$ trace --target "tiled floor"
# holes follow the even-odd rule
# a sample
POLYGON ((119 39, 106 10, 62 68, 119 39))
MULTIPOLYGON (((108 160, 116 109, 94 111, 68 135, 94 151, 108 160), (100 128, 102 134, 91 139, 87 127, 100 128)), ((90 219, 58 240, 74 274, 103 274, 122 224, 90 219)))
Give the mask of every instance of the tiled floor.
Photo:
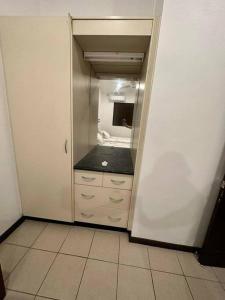
POLYGON ((32 221, 25 221, 5 242, 0 245, 0 260, 3 270, 3 274, 7 288, 7 295, 6 300, 29 300, 33 299, 40 300, 49 299, 72 300, 137 300, 153 299, 160 300, 225 300, 225 269, 204 267, 199 264, 193 254, 188 253, 145 246, 128 242, 128 237, 126 233, 108 231, 32 221))

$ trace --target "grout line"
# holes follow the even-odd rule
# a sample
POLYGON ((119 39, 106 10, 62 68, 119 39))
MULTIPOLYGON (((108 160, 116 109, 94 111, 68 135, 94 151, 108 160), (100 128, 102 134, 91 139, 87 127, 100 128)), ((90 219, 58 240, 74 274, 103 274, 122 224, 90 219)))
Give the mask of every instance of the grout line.
POLYGON ((27 249, 23 256, 21 257, 15 265, 13 269, 9 272, 8 276, 5 277, 7 278, 4 278, 5 285, 7 285, 7 282, 9 278, 12 273, 16 268, 28 252, 29 250, 29 248, 25 248, 27 249))
POLYGON ((149 252, 148 248, 145 250, 147 251, 147 255, 148 259, 149 269, 151 269, 150 259, 149 252))
POLYGON ((34 300, 38 298, 36 297, 39 297, 45 299, 58 300, 60 299, 56 298, 48 297, 44 296, 35 295, 34 294, 35 298, 34 300))
POLYGON ((185 280, 189 289, 192 299, 194 300, 194 296, 193 295, 190 287, 186 277, 184 273, 184 271, 181 263, 179 257, 177 253, 176 254, 177 258, 180 265, 182 271, 184 275, 185 280))
POLYGON ((147 248, 148 259, 149 263, 150 271, 150 275, 153 288, 154 296, 156 300, 156 293, 154 284, 152 272, 151 268, 150 257, 149 252, 149 248, 147 248))
POLYGON ((150 275, 153 289, 153 291, 155 299, 156 299, 156 293, 153 279, 152 271, 150 268, 149 272, 150 270, 150 275))
POLYGON ((49 223, 46 223, 46 225, 44 227, 37 236, 32 243, 29 248, 33 248, 32 247, 37 240, 47 227, 49 223))
POLYGON ((45 275, 43 280, 42 280, 41 284, 36 293, 35 296, 40 296, 38 294, 46 278, 49 273, 50 270, 56 259, 58 255, 58 253, 54 253, 55 255, 54 259, 53 260, 48 269, 48 270, 45 275))
MULTIPOLYGON (((192 275, 188 275, 176 273, 171 272, 163 270, 152 268, 148 268, 140 266, 127 264, 123 263, 118 263, 121 265, 137 268, 155 271, 165 273, 177 275, 182 276, 190 277, 192 278, 204 280, 214 282, 220 282, 223 284, 225 284, 225 282, 220 281, 218 280, 214 280, 198 277, 192 275)), ((89 257, 80 255, 76 255, 62 252, 58 253, 63 255, 79 257, 81 258, 100 261, 115 264, 119 264, 116 262, 114 262, 102 259, 89 257)), ((11 245, 15 245, 20 247, 24 247, 24 248, 37 250, 45 252, 57 254, 58 252, 46 250, 44 249, 34 248, 30 248, 13 244, 9 244, 11 245)), ((27 253, 26 251, 25 255, 27 253)))
MULTIPOLYGON (((215 276, 217 279, 217 280, 210 279, 206 278, 198 277, 193 275, 189 275, 185 274, 185 272, 184 271, 178 255, 176 253, 178 260, 178 261, 180 265, 181 269, 183 273, 183 276, 192 278, 204 280, 212 282, 216 282, 220 281, 218 280, 217 276, 215 276)), ((204 266, 200 264, 200 266, 204 268, 205 270, 209 270, 207 268, 207 266, 204 266)), ((212 272, 214 275, 216 274, 212 271, 212 272)), ((171 274, 175 274, 177 273, 173 273, 171 274)))
POLYGON ((224 291, 225 293, 225 282, 221 281, 214 268, 216 268, 212 266, 212 268, 211 266, 212 271, 218 280, 218 282, 224 291))
POLYGON ((116 288, 116 300, 118 299, 118 290, 119 276, 119 264, 120 250, 120 233, 118 236, 119 242, 118 257, 117 273, 117 277, 116 288))
MULTIPOLYGON (((184 275, 185 277, 197 279, 207 281, 217 283, 221 281, 219 281, 213 280, 204 278, 198 277, 191 275, 184 275)), ((223 283, 222 281, 221 283, 223 283)))
POLYGON ((25 248, 30 249, 30 247, 29 246, 25 246, 23 245, 10 242, 5 242, 0 245, 3 245, 5 244, 12 245, 25 248))
POLYGON ((14 289, 10 288, 6 288, 6 297, 7 295, 7 290, 10 291, 11 291, 23 294, 30 295, 35 297, 35 294, 32 294, 27 292, 21 291, 14 289))
POLYGON ((194 300, 194 296, 191 290, 191 288, 185 275, 184 277, 190 292, 192 299, 194 300))
POLYGON ((72 230, 72 228, 70 228, 67 233, 64 239, 61 244, 60 249, 59 247, 58 253, 62 253, 60 252, 65 242, 69 235, 72 230))
MULTIPOLYGON (((154 293, 155 295, 155 290, 153 278, 152 271, 156 271, 164 273, 175 274, 175 275, 184 276, 190 291, 192 298, 193 296, 189 285, 187 279, 188 277, 207 281, 216 282, 220 283, 221 286, 224 290, 224 282, 220 281, 214 269, 211 268, 217 279, 217 281, 188 275, 185 275, 180 261, 177 253, 175 252, 183 274, 179 274, 165 271, 157 270, 151 268, 148 246, 146 246, 148 255, 149 264, 149 268, 126 264, 120 263, 120 244, 121 236, 118 231, 119 239, 119 246, 118 259, 118 263, 112 262, 102 259, 91 258, 89 257, 92 246, 94 240, 95 234, 99 229, 89 228, 87 227, 88 230, 94 232, 89 250, 87 257, 77 255, 73 255, 65 253, 60 252, 69 234, 73 227, 69 229, 58 251, 56 252, 43 249, 34 248, 33 246, 36 241, 39 237, 46 229, 49 223, 46 222, 46 224, 30 246, 26 246, 10 242, 4 241, 4 244, 12 245, 25 248, 28 250, 25 253, 20 259, 12 270, 5 279, 6 282, 11 274, 22 260, 27 254, 30 249, 35 249, 56 254, 54 259, 47 272, 45 277, 42 282, 40 287, 37 292, 34 296, 37 297, 40 290, 50 270, 56 259, 59 254, 81 257, 86 259, 84 268, 82 274, 76 297, 77 299, 80 288, 83 278, 87 263, 88 259, 93 260, 106 262, 110 263, 117 264, 117 278, 116 295, 116 299, 118 292, 118 279, 119 265, 129 266, 131 267, 150 270, 153 285, 154 293)), ((28 292, 14 290, 9 288, 6 289, 9 290, 15 291, 20 293, 29 294, 28 292)), ((45 296, 41 296, 45 298, 45 296)), ((106 231, 108 230, 103 230, 106 231)))
POLYGON ((12 291, 18 293, 25 294, 26 295, 30 295, 35 297, 34 299, 36 299, 36 297, 41 297, 42 298, 55 300, 59 300, 56 298, 47 297, 43 296, 39 296, 35 294, 27 293, 29 292, 20 291, 15 289, 7 288, 6 291, 9 290, 7 291, 12 291))
MULTIPOLYGON (((221 281, 214 268, 217 268, 212 266, 211 265, 211 269, 216 278, 217 278, 218 282, 222 284, 222 285, 225 284, 225 282, 221 281)), ((225 268, 221 268, 224 269, 225 269, 225 268)), ((225 288, 224 287, 224 289, 225 289, 225 288)))
POLYGON ((81 277, 79 285, 77 291, 75 299, 76 300, 78 296, 80 288, 83 278, 87 263, 89 255, 90 255, 90 253, 93 242, 96 231, 95 229, 94 232, 90 246, 87 257, 86 258, 86 259, 83 271, 81 277))
MULTIPOLYGON (((56 260, 56 258, 61 254, 59 253, 64 243, 68 236, 71 229, 70 228, 65 236, 64 240, 62 241, 61 246, 60 246, 58 251, 56 252, 51 252, 56 254, 45 276, 37 292, 36 291, 36 296, 38 296, 38 294, 43 284, 49 273, 51 268, 56 260)), ((44 251, 49 252, 51 251, 47 251, 46 250, 44 251)), ((42 251, 41 249, 40 251, 42 251)))
MULTIPOLYGON (((4 281, 6 284, 9 278, 12 273, 16 268, 25 256, 29 251, 31 249, 31 245, 30 247, 28 246, 23 246, 18 244, 12 243, 5 243, 7 244, 16 246, 26 248, 27 250, 24 254, 19 260, 12 270, 10 271, 8 275, 4 280, 4 281)), ((45 226, 44 226, 43 230, 40 231, 42 232, 40 232, 35 240, 36 242, 36 240, 43 231, 47 225, 45 226)), ((22 222, 18 228, 23 224, 22 222)))

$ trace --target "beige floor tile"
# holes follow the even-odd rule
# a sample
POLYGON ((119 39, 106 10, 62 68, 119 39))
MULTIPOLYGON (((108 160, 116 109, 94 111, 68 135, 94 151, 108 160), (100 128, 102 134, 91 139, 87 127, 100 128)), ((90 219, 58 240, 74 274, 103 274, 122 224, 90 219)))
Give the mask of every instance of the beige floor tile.
POLYGON ((26 294, 18 292, 12 291, 7 290, 6 297, 5 296, 4 300, 34 300, 35 298, 35 296, 33 295, 26 294))
POLYGON ((147 268, 149 268, 149 261, 147 247, 144 245, 134 243, 130 243, 128 240, 128 236, 125 234, 121 234, 120 237, 120 249, 119 260, 120 264, 122 264, 140 267, 147 268))
POLYGON ((117 264, 106 262, 88 259, 79 291, 77 299, 80 300, 116 300, 117 271, 117 264))
POLYGON ((225 292, 220 283, 206 280, 193 278, 188 278, 187 276, 187 280, 193 296, 195 300, 224 300, 225 298, 225 292))
POLYGON ((150 262, 150 268, 154 270, 169 272, 177 274, 183 274, 179 261, 177 256, 176 251, 165 249, 154 247, 148 247, 149 258, 150 262))
POLYGON ((181 264, 183 271, 186 276, 189 276, 204 279, 217 281, 217 279, 212 269, 212 268, 204 266, 201 265, 193 254, 191 253, 177 252, 179 260, 181 264))
POLYGON ((45 227, 46 227, 47 223, 34 221, 27 220, 21 224, 6 240, 6 242, 23 246, 30 247, 41 232, 45 227))
POLYGON ((119 234, 115 232, 114 233, 110 232, 104 232, 96 231, 95 234, 92 244, 90 252, 89 257, 93 258, 107 261, 111 262, 115 262, 118 263, 119 249, 119 234))
POLYGON ((41 249, 49 251, 58 252, 64 241, 68 233, 71 228, 70 226, 58 224, 50 224, 50 222, 47 226, 39 236, 35 242, 32 246, 32 248, 41 249))
POLYGON ((42 285, 38 295, 57 299, 70 300, 75 299, 78 289, 83 272, 86 260, 85 258, 78 257, 67 255, 59 254, 53 264, 47 276, 42 285))
POLYGON ((86 257, 88 256, 90 248, 94 233, 94 230, 89 229, 80 227, 73 227, 70 231, 60 251, 60 253, 70 254, 71 255, 76 255, 86 257))
POLYGON ((219 281, 224 282, 225 284, 225 268, 213 267, 213 271, 214 270, 219 281))
POLYGON ((28 250, 28 248, 23 247, 11 244, 9 244, 3 243, 0 247, 0 261, 2 269, 3 274, 3 278, 6 279, 9 275, 20 260, 25 254, 28 250))
POLYGON ((37 296, 35 299, 36 300, 51 300, 53 299, 49 298, 37 296))
POLYGON ((55 253, 44 251, 34 249, 30 249, 28 252, 19 263, 14 270, 10 275, 7 281, 7 287, 13 290, 35 294, 38 290, 48 271, 56 255, 55 253))
POLYGON ((118 277, 118 281, 117 298, 119 300, 129 299, 130 300, 138 300, 136 299, 144 300, 146 299, 151 300, 155 299, 154 294, 154 292, 152 282, 151 274, 150 270, 127 266, 121 265, 119 267, 118 277))
POLYGON ((156 297, 157 300, 192 300, 192 297, 188 286, 184 276, 173 274, 155 271, 152 271, 153 281, 156 297))

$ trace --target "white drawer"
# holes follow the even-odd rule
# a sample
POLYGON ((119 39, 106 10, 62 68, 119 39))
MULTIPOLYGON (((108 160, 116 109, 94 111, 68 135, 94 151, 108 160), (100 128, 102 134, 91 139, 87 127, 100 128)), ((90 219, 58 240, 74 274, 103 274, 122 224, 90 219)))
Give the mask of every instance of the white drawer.
POLYGON ((97 208, 102 206, 106 204, 106 202, 104 198, 102 196, 102 187, 98 187, 81 185, 75 184, 75 190, 74 188, 75 198, 75 211, 77 208, 85 210, 97 208))
POLYGON ((107 202, 108 207, 126 209, 128 212, 130 204, 131 192, 127 190, 107 188, 105 188, 103 186, 102 191, 103 195, 107 202))
POLYGON ((77 208, 86 210, 89 209, 104 207, 109 207, 113 208, 129 210, 131 192, 127 190, 122 190, 109 188, 97 187, 81 185, 76 184, 75 187, 75 209, 77 208))
POLYGON ((75 170, 75 182, 76 184, 80 184, 94 186, 102 186, 103 174, 100 172, 89 171, 75 170))
POLYGON ((75 221, 79 221, 89 223, 105 225, 125 228, 127 227, 128 217, 128 211, 126 210, 117 209, 111 208, 107 208, 103 207, 105 208, 101 208, 90 210, 75 209, 75 221))
POLYGON ((106 187, 113 188, 130 190, 132 189, 133 177, 134 176, 128 175, 118 174, 104 173, 103 176, 103 186, 106 187))

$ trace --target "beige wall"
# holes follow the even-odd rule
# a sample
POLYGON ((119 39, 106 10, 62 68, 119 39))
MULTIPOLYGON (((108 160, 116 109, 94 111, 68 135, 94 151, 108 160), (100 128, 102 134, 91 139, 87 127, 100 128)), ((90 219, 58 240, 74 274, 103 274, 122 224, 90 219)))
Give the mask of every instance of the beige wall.
POLYGON ((73 87, 73 141, 74 161, 74 165, 82 158, 87 154, 90 149, 89 144, 89 110, 90 98, 89 100, 90 92, 90 77, 91 71, 90 64, 84 61, 82 51, 80 47, 74 37, 73 40, 73 87))
POLYGON ((98 116, 99 96, 99 83, 97 78, 96 77, 95 73, 92 68, 91 73, 91 79, 90 96, 90 100, 89 109, 90 110, 89 117, 89 147, 90 149, 97 145, 97 141, 98 123, 98 116))
MULTIPOLYGON (((146 52, 145 57, 142 68, 140 77, 138 95, 137 100, 134 106, 133 126, 132 131, 132 145, 131 150, 133 162, 133 163, 135 167, 136 160, 136 156, 137 150, 139 146, 140 130, 141 123, 141 119, 143 116, 142 112, 143 110, 143 104, 144 100, 146 97, 145 92, 146 94, 146 90, 145 88, 147 72, 148 68, 149 54, 149 47, 146 52)), ((146 99, 147 102, 150 99, 146 99)), ((146 124, 141 124, 144 125, 146 124)))

